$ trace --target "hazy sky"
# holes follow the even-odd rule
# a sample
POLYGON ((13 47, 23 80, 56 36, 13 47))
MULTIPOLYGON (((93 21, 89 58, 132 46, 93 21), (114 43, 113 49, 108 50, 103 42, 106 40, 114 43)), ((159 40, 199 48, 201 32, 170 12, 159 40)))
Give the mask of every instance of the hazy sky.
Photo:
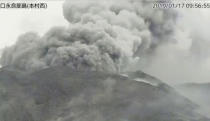
POLYGON ((177 28, 176 43, 169 45, 165 45, 159 48, 156 52, 150 63, 144 67, 145 71, 157 77, 170 83, 197 82, 210 82, 210 73, 209 75, 210 69, 210 33, 209 29, 210 25, 210 9, 178 9, 179 15, 177 22, 177 28))
POLYGON ((40 33, 38 34, 42 34, 45 32, 50 28, 53 26, 58 25, 67 25, 67 23, 63 17, 62 9, 62 5, 63 1, 61 0, 59 1, 51 1, 47 2, 48 4, 48 8, 46 9, 37 9, 39 10, 34 9, 30 10, 20 9, 11 10, 13 9, 0 9, 0 49, 4 48, 6 46, 10 45, 15 42, 18 36, 23 33, 30 31, 34 31, 40 33))
MULTIPOLYGON (((149 63, 149 66, 144 67, 144 70, 153 75, 169 82, 191 82, 189 81, 198 82, 209 82, 210 78, 210 39, 209 29, 210 23, 210 9, 179 9, 180 13, 181 13, 177 22, 177 35, 176 37, 177 43, 173 45, 164 46, 157 51, 153 62, 149 63), (192 43, 194 40, 194 48, 193 53, 195 52, 195 54, 190 55, 192 43)), ((26 32, 31 31, 37 32, 41 35, 54 26, 64 26, 68 25, 67 21, 64 19, 63 14, 62 5, 63 1, 48 1, 48 9, 39 10, 31 9, 33 10, 15 9, 17 10, 7 9, 0 9, 0 50, 6 46, 8 46, 14 43, 19 35, 26 32)))

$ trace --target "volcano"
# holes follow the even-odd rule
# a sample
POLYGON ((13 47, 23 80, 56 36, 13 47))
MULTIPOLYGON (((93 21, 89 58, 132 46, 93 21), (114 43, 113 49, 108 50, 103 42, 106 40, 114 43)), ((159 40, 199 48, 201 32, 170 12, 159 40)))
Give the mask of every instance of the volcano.
POLYGON ((116 74, 93 71, 75 71, 70 68, 61 66, 44 69, 31 73, 26 72, 7 66, 0 69, 0 120, 3 121, 109 121, 184 121, 210 121, 209 119, 199 114, 194 111, 198 106, 186 98, 182 96, 171 87, 160 80, 143 72, 140 71, 123 74, 116 74))

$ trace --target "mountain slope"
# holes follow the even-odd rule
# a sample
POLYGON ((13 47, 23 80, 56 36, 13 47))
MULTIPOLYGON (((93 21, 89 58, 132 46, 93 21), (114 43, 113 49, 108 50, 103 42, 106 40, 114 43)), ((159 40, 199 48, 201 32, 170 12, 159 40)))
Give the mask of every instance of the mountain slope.
POLYGON ((185 98, 181 96, 172 88, 159 80, 152 78, 154 82, 155 80, 159 82, 159 84, 155 86, 147 82, 150 78, 145 78, 150 76, 144 73, 144 76, 139 74, 138 78, 146 81, 136 81, 134 77, 129 73, 127 77, 121 75, 89 71, 74 71, 67 67, 54 67, 31 73, 27 73, 9 68, 3 68, 0 72, 0 120, 3 121, 109 121, 107 120, 114 121, 208 121, 210 120, 198 114, 193 111, 197 106, 185 98))
POLYGON ((186 97, 188 98, 200 106, 199 108, 199 112, 200 112, 210 117, 209 115, 210 113, 210 98, 209 94, 210 90, 210 83, 187 83, 185 84, 184 84, 177 86, 178 91, 186 97))

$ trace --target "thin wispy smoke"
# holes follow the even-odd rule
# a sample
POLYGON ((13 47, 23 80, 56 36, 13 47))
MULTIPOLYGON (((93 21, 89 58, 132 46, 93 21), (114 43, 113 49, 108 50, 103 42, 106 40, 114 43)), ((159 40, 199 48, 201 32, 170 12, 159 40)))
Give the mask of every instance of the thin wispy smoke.
POLYGON ((176 13, 171 10, 151 9, 152 5, 145 1, 139 0, 114 0, 116 1, 88 0, 79 1, 73 0, 66 0, 63 6, 64 16, 69 23, 69 27, 54 27, 41 37, 34 33, 27 33, 19 37, 19 38, 16 44, 5 49, 1 59, 1 63, 3 66, 10 65, 24 70, 33 71, 52 66, 62 65, 66 65, 74 69, 93 70, 119 72, 127 69, 128 66, 136 64, 141 56, 139 56, 147 50, 152 50, 162 43, 169 42, 171 41, 174 30, 176 13))
POLYGON ((209 59, 210 61, 209 49, 209 45, 210 45, 208 29, 209 21, 209 11, 205 11, 196 9, 197 10, 191 10, 186 9, 177 11, 179 15, 176 20, 176 25, 175 30, 173 34, 174 41, 170 43, 164 43, 156 48, 154 52, 145 54, 140 63, 138 69, 140 68, 147 72, 160 78, 163 80, 172 84, 182 83, 189 82, 209 82, 210 76, 209 77, 210 66, 209 59), (199 19, 197 16, 199 13, 199 19))

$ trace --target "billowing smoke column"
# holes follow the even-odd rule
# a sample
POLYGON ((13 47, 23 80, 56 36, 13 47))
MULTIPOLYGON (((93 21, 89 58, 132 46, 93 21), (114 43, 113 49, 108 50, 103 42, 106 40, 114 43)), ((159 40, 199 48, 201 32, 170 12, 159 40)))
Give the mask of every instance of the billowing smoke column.
POLYGON ((105 71, 118 72, 125 69, 132 64, 135 64, 139 59, 139 53, 143 52, 148 49, 154 48, 154 44, 156 47, 160 42, 170 41, 170 37, 173 32, 175 15, 173 11, 167 10, 152 9, 152 5, 150 2, 142 0, 88 0, 66 0, 63 6, 64 16, 69 23, 69 27, 54 27, 42 37, 34 33, 27 33, 19 37, 19 38, 16 44, 10 47, 5 49, 2 55, 1 62, 2 66, 11 65, 14 67, 29 71, 33 71, 53 66, 68 66, 74 69, 105 71))

